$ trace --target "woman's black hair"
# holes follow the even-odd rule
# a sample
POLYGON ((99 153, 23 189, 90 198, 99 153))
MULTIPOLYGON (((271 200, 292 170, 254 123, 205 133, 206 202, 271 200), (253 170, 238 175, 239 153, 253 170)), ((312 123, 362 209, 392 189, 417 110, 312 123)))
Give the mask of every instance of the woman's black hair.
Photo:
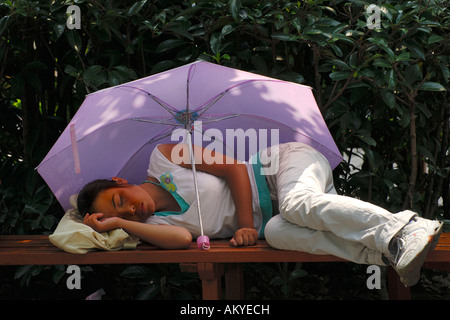
POLYGON ((77 208, 80 215, 83 216, 87 213, 94 213, 93 204, 99 193, 105 190, 112 188, 116 188, 125 185, 121 184, 117 184, 116 181, 103 179, 99 179, 91 182, 85 185, 79 193, 77 199, 77 208))

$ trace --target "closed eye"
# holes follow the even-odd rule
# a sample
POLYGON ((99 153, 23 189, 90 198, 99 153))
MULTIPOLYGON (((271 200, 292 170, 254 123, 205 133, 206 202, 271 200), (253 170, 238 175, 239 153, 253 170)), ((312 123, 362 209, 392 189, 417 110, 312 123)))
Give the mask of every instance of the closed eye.
POLYGON ((112 196, 111 201, 114 209, 117 209, 117 207, 122 207, 124 203, 123 198, 120 194, 116 193, 115 192, 112 196), (118 196, 118 200, 117 198, 118 196))

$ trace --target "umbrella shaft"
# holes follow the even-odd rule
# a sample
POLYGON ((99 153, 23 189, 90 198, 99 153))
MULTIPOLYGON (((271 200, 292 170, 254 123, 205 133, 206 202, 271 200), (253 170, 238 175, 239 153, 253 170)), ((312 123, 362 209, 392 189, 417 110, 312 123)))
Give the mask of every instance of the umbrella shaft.
POLYGON ((189 149, 191 165, 192 170, 193 174, 194 185, 196 196, 197 203, 197 207, 199 219, 200 229, 201 235, 204 235, 202 217, 201 210, 199 193, 198 186, 196 171, 195 160, 194 154, 192 146, 191 135, 191 131, 187 129, 187 141, 189 149))

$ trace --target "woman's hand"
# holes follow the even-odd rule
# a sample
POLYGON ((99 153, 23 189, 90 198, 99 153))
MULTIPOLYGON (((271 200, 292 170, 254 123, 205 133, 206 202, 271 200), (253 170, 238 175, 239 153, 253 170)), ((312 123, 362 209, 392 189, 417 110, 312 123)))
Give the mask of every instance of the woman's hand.
POLYGON ((258 232, 256 229, 252 228, 241 228, 236 231, 233 238, 229 241, 232 246, 249 246, 254 245, 257 243, 258 237, 258 232))
POLYGON ((113 230, 119 228, 119 222, 122 218, 114 217, 113 217, 102 219, 103 213, 95 213, 91 214, 86 214, 83 221, 84 223, 94 229, 95 231, 100 232, 105 232, 113 230))

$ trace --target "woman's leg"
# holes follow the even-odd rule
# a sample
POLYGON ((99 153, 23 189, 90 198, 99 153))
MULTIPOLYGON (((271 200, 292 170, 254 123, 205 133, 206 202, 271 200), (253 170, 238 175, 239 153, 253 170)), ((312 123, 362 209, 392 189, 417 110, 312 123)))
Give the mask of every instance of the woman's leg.
POLYGON ((325 157, 314 149, 306 145, 298 143, 291 143, 281 147, 279 157, 279 169, 275 176, 279 205, 280 214, 287 221, 298 226, 320 231, 327 231, 344 240, 360 243, 369 248, 387 254, 389 242, 416 214, 410 211, 393 214, 373 204, 349 197, 337 195, 334 189, 331 169, 325 157))
POLYGON ((366 264, 387 265, 382 259, 382 254, 375 250, 370 249, 359 242, 348 241, 338 237, 329 231, 318 231, 296 225, 287 221, 280 215, 276 215, 268 222, 265 228, 265 238, 272 247, 280 249, 289 250, 301 251, 319 255, 326 254, 330 254, 340 258, 360 264, 366 264))
POLYGON ((419 218, 416 213, 409 210, 394 214, 372 204, 356 199, 337 195, 333 186, 331 170, 327 161, 319 152, 303 144, 293 143, 279 147, 279 171, 273 176, 268 177, 269 185, 277 191, 280 215, 285 221, 302 228, 294 228, 278 218, 274 220, 266 234, 275 247, 284 246, 291 248, 297 246, 298 250, 318 250, 325 253, 338 254, 342 257, 347 256, 350 261, 370 261, 377 263, 382 257, 386 257, 399 274, 403 283, 408 286, 414 285, 419 279, 421 266, 428 252, 437 241, 442 230, 442 223, 419 218), (283 231, 292 230, 300 233, 296 241, 283 240, 283 231), (320 247, 314 248, 314 235, 321 240, 320 247), (342 245, 338 253, 336 246, 336 241, 342 245), (378 252, 375 258, 371 258, 374 251, 378 252), (308 234, 312 237, 308 241, 308 234))

